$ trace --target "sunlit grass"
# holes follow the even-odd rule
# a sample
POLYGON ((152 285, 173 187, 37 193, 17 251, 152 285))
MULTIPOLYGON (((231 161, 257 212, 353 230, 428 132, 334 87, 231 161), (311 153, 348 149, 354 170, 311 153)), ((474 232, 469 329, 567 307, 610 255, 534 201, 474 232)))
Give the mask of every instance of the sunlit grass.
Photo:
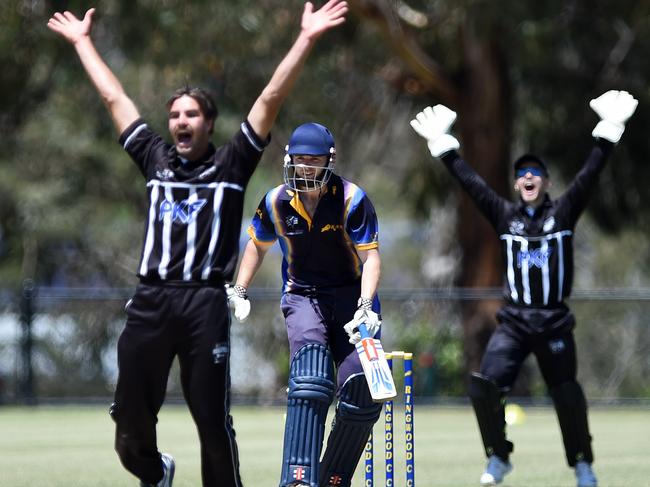
MULTIPOLYGON (((137 481, 121 467, 113 448, 113 425, 105 407, 49 406, 32 408, 0 407, 0 485, 16 487, 107 487, 138 486, 137 481)), ((416 401, 415 423, 416 484, 422 486, 460 487, 477 485, 484 461, 475 420, 469 407, 418 406, 416 401)), ((595 469, 602 487, 650 486, 650 411, 639 408, 592 408, 590 415, 596 458, 595 469)), ((566 466, 555 414, 550 408, 525 408, 525 422, 509 427, 509 433, 516 446, 513 457, 514 471, 506 478, 505 486, 548 487, 574 487, 573 471, 566 466)), ((233 408, 241 461, 241 470, 244 484, 249 487, 278 485, 282 448, 284 408, 237 406, 233 408)), ((161 411, 158 431, 160 448, 173 454, 178 462, 174 487, 200 487, 199 455, 196 430, 185 406, 165 405, 161 411)), ((396 486, 404 485, 403 465, 402 420, 398 409, 395 418, 396 486)), ((383 417, 376 429, 375 485, 383 485, 383 417)), ((363 473, 360 468, 352 485, 363 486, 363 473)))

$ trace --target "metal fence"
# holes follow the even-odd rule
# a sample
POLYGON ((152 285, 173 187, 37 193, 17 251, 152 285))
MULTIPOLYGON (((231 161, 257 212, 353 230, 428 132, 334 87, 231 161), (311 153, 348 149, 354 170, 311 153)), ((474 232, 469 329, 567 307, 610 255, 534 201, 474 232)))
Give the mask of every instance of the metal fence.
MULTIPOLYGON (((86 401, 111 397, 117 374, 116 343, 124 323, 124 305, 133 292, 130 288, 62 288, 38 287, 27 281, 20 292, 0 291, 0 401, 11 403, 35 403, 39 401, 86 401)), ((578 345, 579 377, 589 397, 609 401, 650 398, 650 329, 646 323, 650 312, 650 289, 598 289, 594 290, 575 290, 569 304, 577 317, 576 340, 578 345)), ((465 397, 465 381, 460 304, 468 300, 499 300, 501 291, 497 289, 444 288, 440 289, 381 289, 383 319, 382 340, 386 349, 405 349, 415 354, 415 396, 440 400, 465 397)), ((280 401, 284 397, 289 361, 284 323, 279 307, 280 290, 251 289, 252 314, 244 324, 233 321, 231 366, 234 399, 260 401, 280 401)), ((533 397, 544 398, 545 390, 535 364, 530 361, 521 373, 533 397)), ((168 397, 178 398, 182 396, 177 371, 172 370, 168 386, 168 397)))

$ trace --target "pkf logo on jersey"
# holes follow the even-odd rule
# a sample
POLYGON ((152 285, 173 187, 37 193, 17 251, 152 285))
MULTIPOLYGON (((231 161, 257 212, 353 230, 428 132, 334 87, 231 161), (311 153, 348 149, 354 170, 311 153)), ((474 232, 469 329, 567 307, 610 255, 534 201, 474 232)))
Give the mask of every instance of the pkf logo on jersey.
POLYGON ((517 264, 520 269, 525 262, 529 266, 533 266, 541 269, 543 267, 548 264, 548 260, 552 252, 552 248, 548 248, 544 250, 540 248, 527 251, 519 251, 517 258, 517 264))
POLYGON ((188 200, 175 201, 163 200, 160 205, 159 220, 163 220, 167 214, 170 214, 172 222, 187 224, 194 220, 202 208, 206 205, 207 201, 206 199, 198 199, 191 202, 188 200))

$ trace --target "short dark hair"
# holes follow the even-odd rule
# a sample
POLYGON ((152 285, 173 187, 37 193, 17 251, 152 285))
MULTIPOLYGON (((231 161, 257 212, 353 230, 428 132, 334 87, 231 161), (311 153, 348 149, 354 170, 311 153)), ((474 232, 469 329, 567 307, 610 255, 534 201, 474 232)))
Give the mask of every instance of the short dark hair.
POLYGON ((188 96, 194 99, 198 103, 202 113, 206 119, 214 121, 218 116, 218 109, 214 98, 207 90, 197 87, 192 87, 186 85, 186 86, 178 89, 173 93, 166 103, 167 110, 169 111, 173 103, 179 98, 183 96, 188 96))

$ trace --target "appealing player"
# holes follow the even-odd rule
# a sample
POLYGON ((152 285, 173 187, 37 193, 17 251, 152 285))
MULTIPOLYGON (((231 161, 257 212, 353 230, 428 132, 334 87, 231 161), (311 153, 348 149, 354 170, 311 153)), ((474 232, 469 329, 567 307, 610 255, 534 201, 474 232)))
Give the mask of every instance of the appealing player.
POLYGON ((270 131, 282 104, 292 87, 315 41, 326 31, 344 22, 348 3, 332 0, 315 12, 311 3, 305 3, 300 34, 232 139, 217 149, 209 142, 217 116, 217 106, 204 90, 189 87, 178 90, 168 101, 168 128, 173 141, 170 145, 148 127, 118 80, 96 51, 90 36, 94 9, 88 10, 81 21, 69 12, 55 13, 47 25, 73 45, 88 75, 111 114, 121 143, 145 176, 149 205, 144 241, 138 273, 140 281, 134 296, 127 306, 127 322, 118 342, 119 376, 111 414, 116 423, 116 450, 124 467, 141 480, 141 485, 171 486, 175 468, 173 457, 158 452, 156 437, 157 414, 164 400, 168 375, 174 356, 179 358, 183 392, 198 430, 201 445, 202 479, 204 487, 240 486, 239 463, 229 403, 230 320, 223 281, 231 279, 236 265, 245 188, 270 137, 270 131))
POLYGON ((284 283, 281 304, 286 323, 291 358, 283 459, 280 485, 339 486, 348 487, 372 427, 380 415, 381 405, 373 402, 354 344, 359 341, 358 324, 365 323, 371 335, 377 335, 380 326, 379 303, 376 294, 380 272, 380 258, 378 248, 378 223, 372 203, 361 188, 333 173, 335 158, 335 140, 327 128, 317 123, 307 123, 295 129, 286 148, 284 167, 284 183, 268 192, 260 203, 249 229, 250 239, 245 249, 235 285, 229 292, 235 315, 242 322, 250 312, 247 289, 271 245, 278 239, 283 254, 282 273, 284 283), (338 397, 335 419, 322 460, 319 465, 327 411, 336 393, 338 397))
POLYGON ((427 140, 431 155, 440 158, 494 227, 500 239, 505 262, 504 291, 505 304, 497 314, 499 325, 489 341, 478 373, 471 374, 469 391, 488 459, 487 468, 480 478, 481 485, 496 485, 513 468, 508 459, 514 445, 506 439, 504 407, 504 397, 511 387, 526 357, 531 353, 535 355, 557 412, 568 464, 575 469, 578 487, 593 487, 598 484, 591 466, 593 459, 587 416, 587 404, 581 387, 576 380, 576 353, 573 332, 575 320, 565 302, 571 291, 573 272, 573 241, 574 229, 609 154, 622 135, 625 123, 635 111, 638 101, 625 91, 610 91, 591 101, 590 105, 601 119, 593 131, 595 144, 583 167, 561 197, 552 201, 547 193, 550 183, 548 168, 542 159, 529 153, 514 162, 514 188, 520 197, 513 203, 497 195, 485 182, 458 154, 459 142, 449 131, 456 117, 456 113, 441 105, 426 108, 410 123, 415 131, 427 140))

